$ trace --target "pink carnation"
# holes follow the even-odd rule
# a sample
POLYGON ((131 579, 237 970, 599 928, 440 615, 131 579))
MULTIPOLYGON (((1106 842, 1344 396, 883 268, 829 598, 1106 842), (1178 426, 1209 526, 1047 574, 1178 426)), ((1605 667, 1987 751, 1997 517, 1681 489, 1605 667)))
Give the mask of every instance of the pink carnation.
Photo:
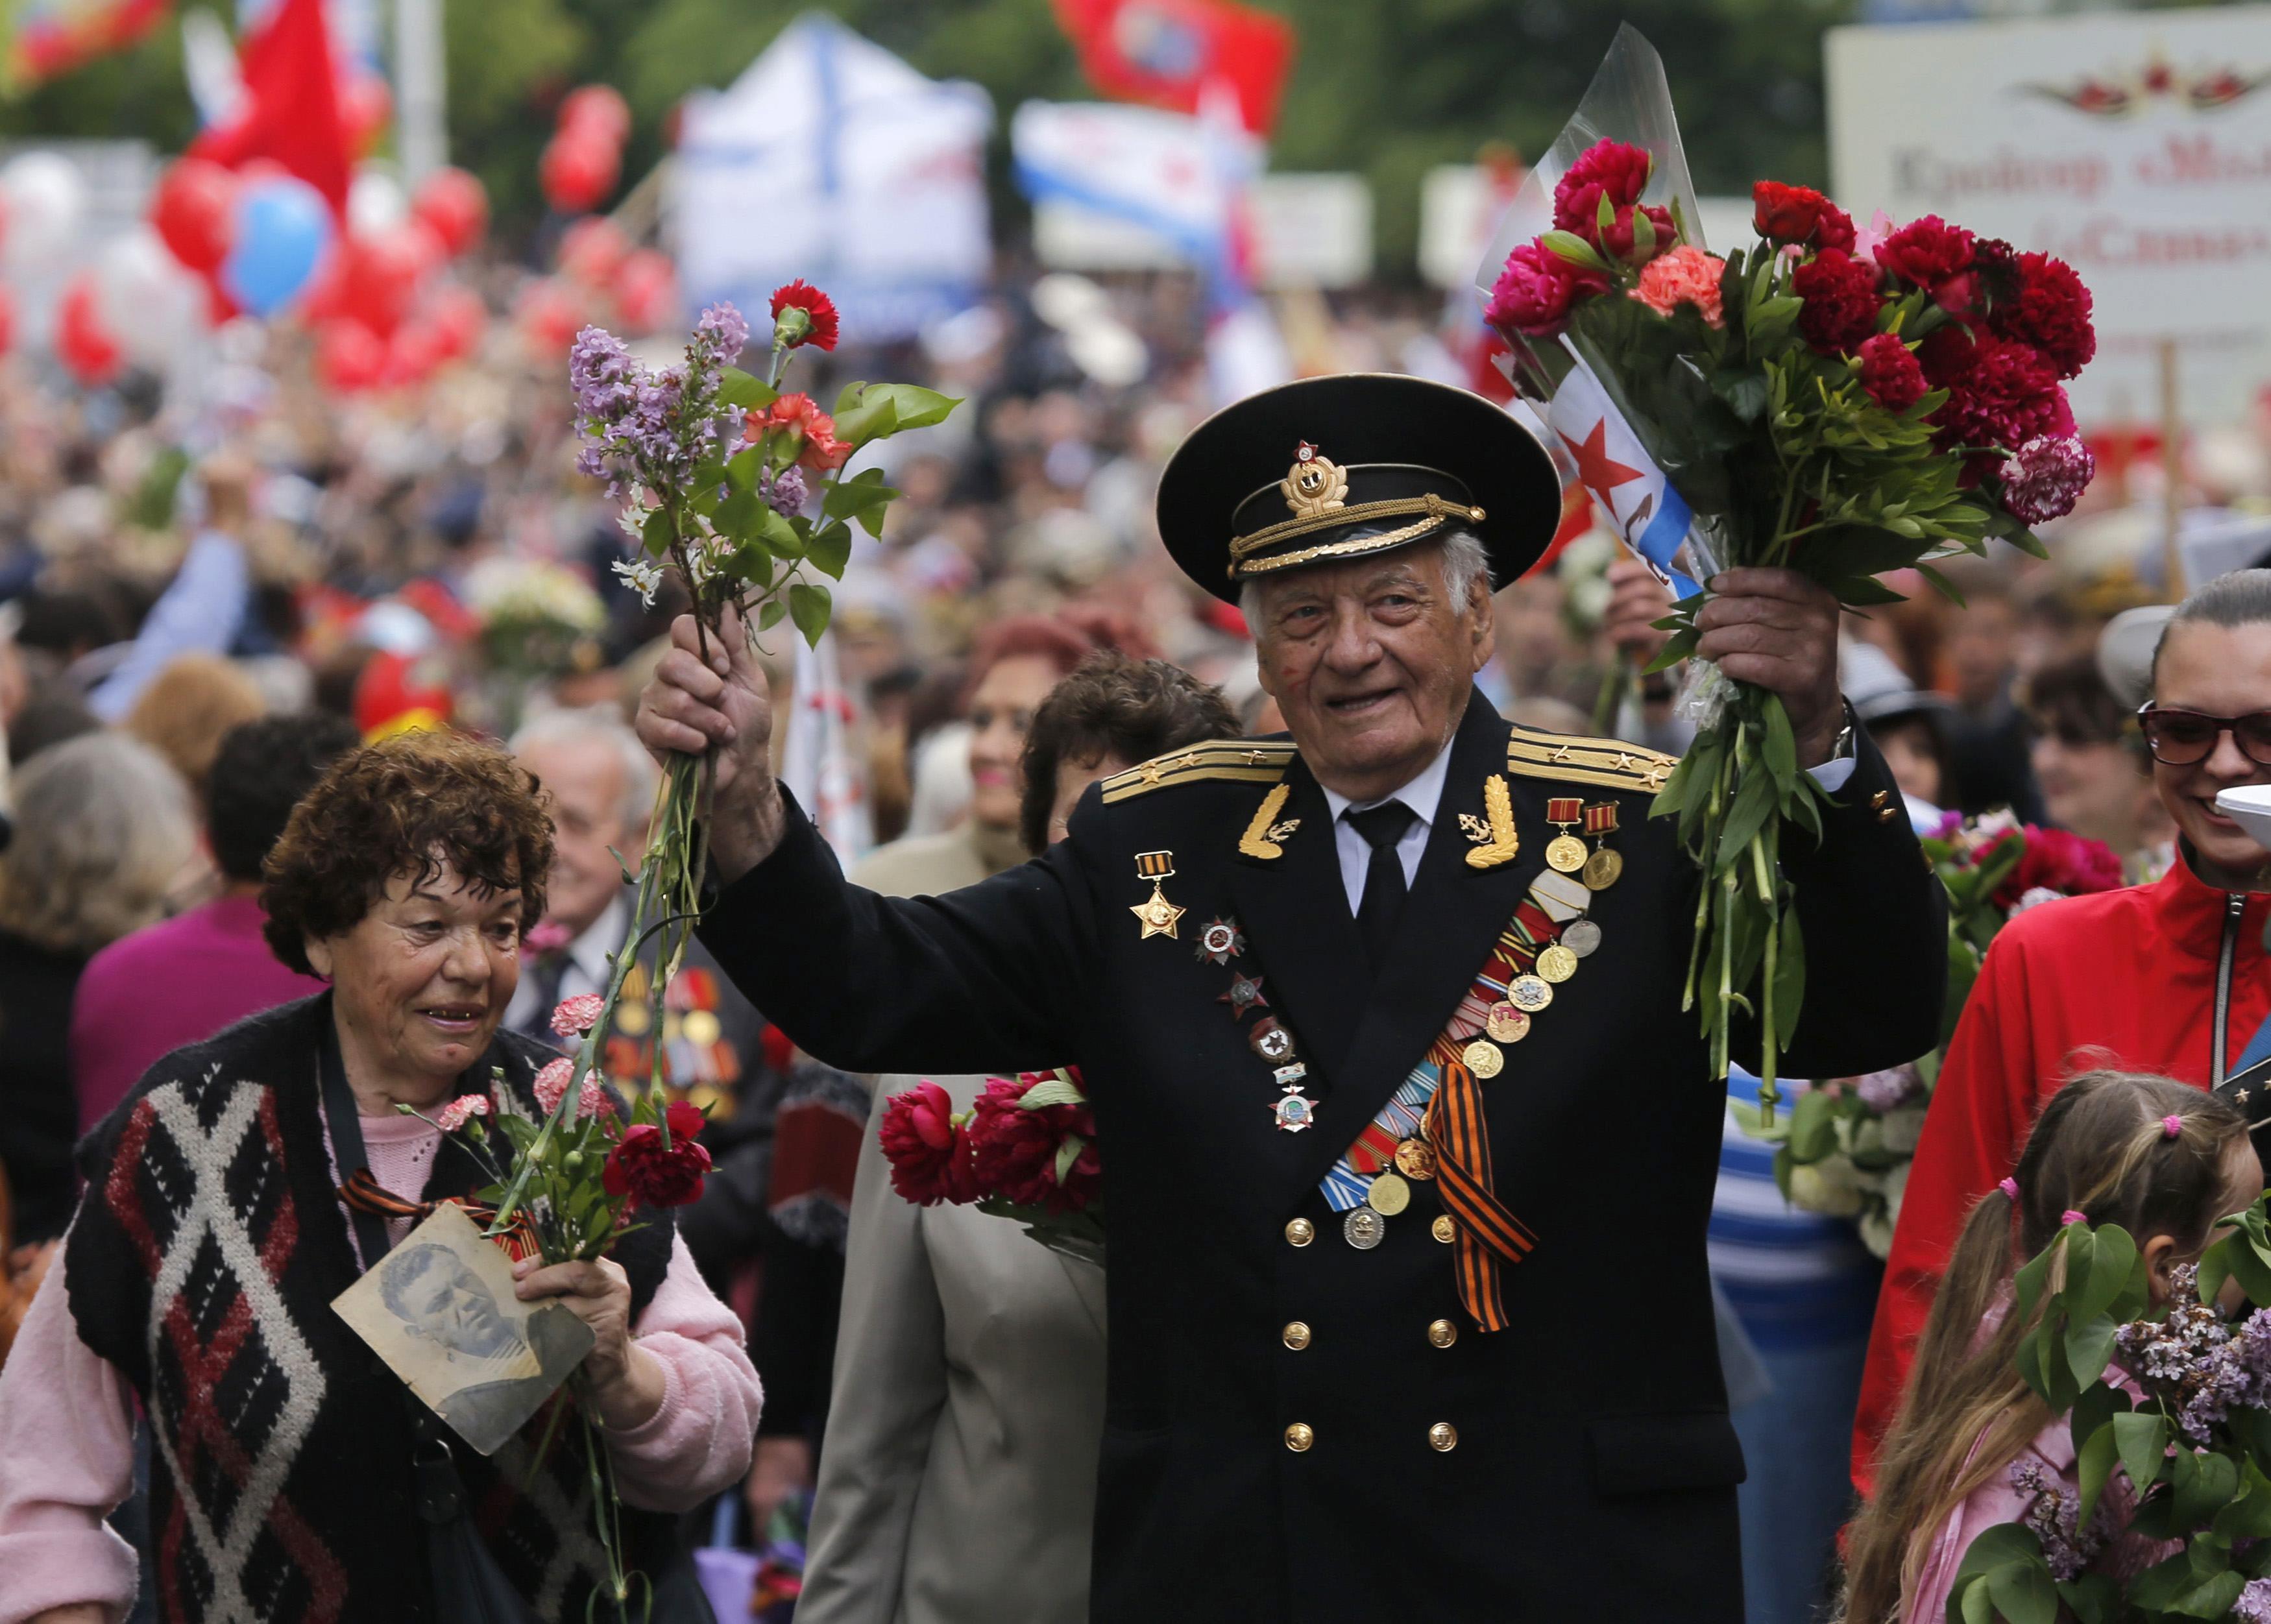
POLYGON ((2095 473, 2095 458, 2078 437, 2036 436, 2027 441, 2000 468, 2004 506, 2014 517, 2030 525, 2068 514, 2095 473))
POLYGON ((1943 445, 2015 448, 2039 436, 2054 433, 2070 418, 2053 370, 2030 346, 1991 338, 1973 346, 1968 363, 1948 384, 1950 399, 1934 415, 1943 445))
POLYGON ((458 1130, 472 1118, 490 1115, 491 1103, 486 1094, 473 1093, 455 1097, 442 1108, 436 1117, 436 1125, 445 1133, 458 1130))
POLYGON ((1597 227, 1597 201, 1605 195, 1615 209, 1635 205, 1649 179, 1653 161, 1648 151, 1636 145, 1605 139, 1588 148, 1560 179, 1555 189, 1554 226, 1591 239, 1597 227))
POLYGON ((1487 323, 1503 332, 1535 337, 1550 336, 1561 329, 1576 298, 1601 292, 1606 285, 1597 274, 1581 272, 1538 242, 1533 241, 1513 249, 1494 286, 1484 315, 1487 323))
POLYGON ((550 1018, 551 1030, 562 1038, 577 1037, 587 1034, 599 1020, 605 1008, 605 999, 597 994, 586 994, 566 999, 556 1007, 550 1018))
POLYGON ((565 1057, 550 1062, 538 1072, 532 1083, 532 1091, 541 1111, 547 1115, 556 1109, 570 1083, 572 1073, 572 1062, 565 1057))
POLYGON ((1662 314, 1669 317, 1680 303, 1693 304, 1710 327, 1723 325, 1720 279, 1725 263, 1693 245, 1681 245, 1651 262, 1642 269, 1631 295, 1662 314))

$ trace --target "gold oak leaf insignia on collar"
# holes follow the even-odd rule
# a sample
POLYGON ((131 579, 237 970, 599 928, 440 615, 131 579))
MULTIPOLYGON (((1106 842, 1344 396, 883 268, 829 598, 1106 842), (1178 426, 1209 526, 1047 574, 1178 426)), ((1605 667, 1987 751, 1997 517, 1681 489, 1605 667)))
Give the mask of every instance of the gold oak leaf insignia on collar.
POLYGON ((1461 822, 1471 840, 1481 838, 1466 854, 1467 865, 1477 869, 1487 869, 1515 860, 1519 852, 1519 840, 1513 814, 1509 787, 1504 777, 1494 773, 1484 782, 1486 821, 1474 819, 1471 814, 1462 814, 1461 822))
POLYGON ((1280 840, 1291 834, 1300 820, 1276 821, 1290 796, 1290 786, 1283 783, 1276 785, 1264 798, 1239 840, 1240 853, 1263 860, 1276 860, 1284 853, 1280 840))

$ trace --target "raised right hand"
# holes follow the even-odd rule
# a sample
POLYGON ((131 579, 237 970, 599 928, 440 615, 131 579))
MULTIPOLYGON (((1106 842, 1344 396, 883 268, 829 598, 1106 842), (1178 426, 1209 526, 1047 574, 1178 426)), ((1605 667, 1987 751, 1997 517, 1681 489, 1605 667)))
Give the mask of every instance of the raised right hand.
POLYGON ((718 752, 709 845, 723 879, 729 883, 769 855, 780 837, 782 805, 769 759, 772 712, 767 677, 751 657, 741 620, 729 607, 717 634, 708 639, 708 661, 702 659, 700 637, 692 615, 681 615, 672 624, 672 644, 640 698, 635 726, 643 743, 666 764, 668 752, 698 755, 714 747, 718 752))

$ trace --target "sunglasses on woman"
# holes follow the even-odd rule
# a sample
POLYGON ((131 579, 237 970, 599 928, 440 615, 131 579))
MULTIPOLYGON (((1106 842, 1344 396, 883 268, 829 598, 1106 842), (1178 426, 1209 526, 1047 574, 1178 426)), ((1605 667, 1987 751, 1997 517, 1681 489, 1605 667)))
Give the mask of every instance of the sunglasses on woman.
POLYGON ((2224 732, 2230 732, 2240 751, 2259 766, 2271 767, 2271 711, 2260 711, 2235 717, 2219 717, 2187 710, 2162 707, 2148 702, 2139 709, 2135 716, 2151 756, 2161 764, 2180 766, 2196 764, 2212 755, 2224 732))

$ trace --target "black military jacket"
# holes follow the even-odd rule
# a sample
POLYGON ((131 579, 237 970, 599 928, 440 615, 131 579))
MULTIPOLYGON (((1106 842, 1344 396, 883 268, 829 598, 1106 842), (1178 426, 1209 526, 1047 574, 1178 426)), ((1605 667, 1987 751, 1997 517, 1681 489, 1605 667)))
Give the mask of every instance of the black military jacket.
MULTIPOLYGON (((776 853, 725 892, 702 928, 720 963, 798 1043, 837 1066, 868 1071, 994 1072, 1079 1063, 1096 1107, 1110 1233, 1108 1396, 1094 1553, 1092 1616, 1103 1624, 1189 1620, 1739 1620, 1742 1612, 1734 1487, 1744 1473, 1718 1367, 1704 1245, 1725 1106, 1693 1015, 1679 1009, 1699 881, 1665 822, 1646 816, 1667 762, 1634 748, 1510 728, 1478 693, 1470 701, 1389 965, 1373 981, 1351 917, 1323 793, 1283 740, 1200 745, 1091 790, 1061 843, 1034 861, 944 898, 890 900, 851 887, 799 810, 776 853), (1498 1196, 1538 1237, 1534 1253, 1501 1273, 1510 1329, 1485 1335, 1461 1310, 1437 1183, 1422 1183, 1374 1250, 1351 1248, 1318 1181, 1436 1039, 1543 865, 1549 795, 1619 802, 1623 877, 1593 902, 1603 940, 1484 1086, 1498 1196), (1272 1070, 1223 997, 1233 968, 1261 976, 1270 1013, 1294 1032, 1317 1107, 1313 1131, 1280 1131, 1272 1070), (1485 816, 1487 778, 1510 784, 1521 853, 1502 867, 1470 867, 1460 813, 1485 816), (1145 935, 1133 910, 1152 893, 1136 854, 1171 853, 1165 898, 1185 910, 1174 936, 1145 935), (1247 950, 1227 969, 1201 956, 1196 938, 1214 920, 1235 920, 1247 950), (1271 789, 1284 784, 1272 839, 1248 836, 1271 789)), ((1865 741, 1818 847, 1784 837, 1806 942, 1808 995, 1786 1072, 1829 1076, 1891 1067, 1933 1046, 1944 980, 1944 908, 1882 760, 1865 741)))

